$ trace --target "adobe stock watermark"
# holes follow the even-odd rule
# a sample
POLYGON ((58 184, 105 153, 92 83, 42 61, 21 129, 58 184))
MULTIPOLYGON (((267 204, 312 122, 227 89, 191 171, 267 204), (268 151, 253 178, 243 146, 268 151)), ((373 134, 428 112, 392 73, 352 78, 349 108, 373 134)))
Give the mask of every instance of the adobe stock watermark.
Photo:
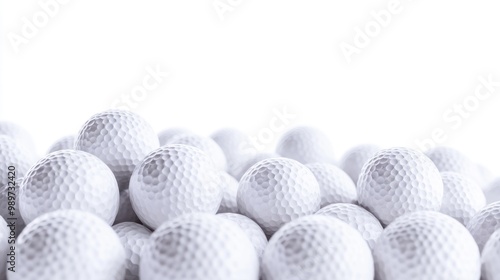
POLYGON ((442 115, 442 120, 445 125, 443 126, 438 126, 433 128, 429 136, 423 139, 416 139, 414 143, 420 151, 425 151, 442 144, 449 139, 448 135, 451 131, 455 131, 462 127, 464 121, 472 117, 474 112, 478 110, 484 102, 491 98, 493 94, 500 93, 500 81, 494 81, 491 73, 487 77, 481 76, 477 77, 479 81, 473 92, 463 98, 461 102, 454 104, 444 111, 442 115))
POLYGON ((20 47, 29 43, 31 39, 35 38, 40 32, 44 28, 48 25, 51 19, 57 16, 60 12, 61 8, 65 5, 71 1, 69 0, 41 0, 37 2, 40 9, 33 13, 30 18, 24 16, 21 19, 22 24, 20 30, 17 32, 10 32, 7 34, 7 38, 11 45, 15 53, 19 53, 20 47))
POLYGON ((250 143, 242 143, 239 149, 245 153, 256 155, 259 152, 263 152, 275 141, 277 137, 289 127, 297 117, 297 115, 289 110, 285 104, 281 109, 273 108, 272 111, 272 116, 269 120, 266 126, 260 128, 256 134, 250 136, 250 143))
MULTIPOLYGON (((381 34, 384 28, 386 28, 392 23, 394 16, 400 14, 404 9, 403 5, 400 0, 391 0, 387 3, 386 7, 377 11, 374 10, 370 12, 371 19, 366 22, 362 28, 358 27, 359 26, 354 27, 354 34, 351 43, 343 41, 339 44, 340 49, 345 58, 348 63, 351 63, 353 55, 358 55, 371 44, 373 39, 381 34)), ((413 0, 407 0, 411 2, 413 0)))
POLYGON ((135 86, 128 92, 121 94, 120 97, 113 101, 111 105, 112 109, 133 110, 138 108, 141 103, 148 98, 148 96, 162 84, 166 78, 170 76, 170 73, 162 70, 161 71, 159 63, 153 67, 149 66, 145 68, 146 74, 143 78, 141 83, 135 86))
POLYGON ((225 20, 225 14, 234 12, 236 8, 242 4, 243 0, 214 0, 212 4, 212 5, 220 20, 223 21, 225 20))

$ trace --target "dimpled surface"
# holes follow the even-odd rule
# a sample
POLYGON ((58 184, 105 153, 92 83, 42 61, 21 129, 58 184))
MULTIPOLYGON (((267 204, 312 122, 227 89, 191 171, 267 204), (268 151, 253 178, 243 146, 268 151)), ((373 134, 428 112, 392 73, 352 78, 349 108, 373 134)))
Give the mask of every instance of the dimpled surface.
POLYGON ((463 224, 467 224, 472 216, 474 215, 486 205, 486 200, 482 190, 474 181, 458 173, 452 172, 442 172, 441 174, 443 182, 444 193, 440 212, 448 215, 456 219, 463 224))
POLYGON ((130 200, 129 189, 120 192, 120 199, 118 212, 115 219, 114 224, 116 224, 124 222, 131 222, 140 223, 140 220, 133 209, 132 204, 130 200))
POLYGON ((248 217, 239 214, 231 213, 223 213, 216 216, 235 222, 247 235, 253 244, 255 248, 257 254, 260 259, 268 243, 268 240, 260 226, 248 217))
POLYGON ((357 203, 357 194, 356 187, 351 178, 341 169, 331 164, 325 163, 314 163, 306 165, 313 173, 319 184, 321 195, 321 207, 334 203, 357 203))
POLYGON ((357 230, 362 236, 371 248, 373 248, 378 238, 383 231, 383 227, 375 216, 363 208, 359 206, 353 204, 343 203, 338 203, 336 204, 332 204, 325 207, 316 212, 317 215, 324 215, 336 218, 341 220, 345 222, 357 230))
POLYGON ((386 228, 376 243, 373 253, 375 261, 376 279, 394 280, 407 279, 427 279, 431 280, 454 279, 479 279, 480 273, 480 256, 478 248, 470 234, 464 226, 454 219, 444 214, 432 211, 421 211, 408 214, 398 218, 386 228))
POLYGON ((8 239, 10 234, 10 230, 7 226, 7 224, 4 219, 0 216, 0 263, 3 263, 0 267, 0 279, 6 279, 6 274, 7 264, 6 266, 7 259, 7 255, 10 251, 10 246, 8 243, 8 239))
POLYGON ((473 180, 480 185, 481 188, 486 187, 482 185, 483 181, 479 172, 477 165, 459 151, 449 147, 445 147, 441 146, 432 149, 426 152, 426 154, 434 163, 440 172, 446 172, 446 171, 459 173, 473 180))
POLYGON ((296 160, 304 164, 318 162, 325 162, 332 163, 334 159, 332 144, 327 136, 321 131, 313 127, 302 126, 289 129, 280 139, 277 145, 276 151, 279 155, 296 160))
POLYGON ((219 280, 224 279, 257 280, 259 273, 259 261, 253 245, 244 232, 237 224, 214 215, 199 213, 192 213, 166 222, 154 232, 142 252, 140 266, 140 279, 155 280, 161 280, 165 279, 174 280, 219 280))
POLYGON ((137 115, 131 112, 116 110, 110 110, 92 116, 83 126, 80 130, 75 143, 75 149, 84 151, 93 154, 99 158, 110 167, 114 174, 121 190, 128 188, 129 179, 136 165, 151 151, 159 147, 159 141, 157 136, 152 128, 147 122, 137 115))
POLYGON ((201 150, 207 154, 214 162, 216 167, 221 170, 227 170, 227 164, 226 159, 224 153, 217 143, 210 138, 197 135, 193 134, 184 134, 182 135, 178 135, 172 138, 169 142, 169 144, 182 144, 192 146, 197 148, 201 150))
POLYGON ((236 129, 230 128, 226 128, 217 131, 212 134, 211 137, 220 147, 224 153, 227 160, 228 172, 231 176, 236 176, 241 173, 243 168, 245 168, 245 163, 255 155, 256 150, 251 144, 251 140, 249 136, 242 132, 236 129))
POLYGON ((319 185, 312 172, 305 166, 295 160, 284 158, 273 158, 261 161, 250 168, 245 174, 240 181, 237 197, 239 212, 257 222, 268 236, 270 236, 286 223, 302 216, 312 214, 320 209, 320 190, 319 185))
POLYGON ((482 278, 480 279, 487 280, 500 280, 500 266, 498 265, 500 262, 500 230, 496 230, 491 236, 486 243, 482 252, 481 260, 482 266, 482 278))
POLYGON ((276 158, 281 157, 277 154, 273 153, 259 153, 254 156, 247 160, 246 160, 237 176, 234 177, 238 180, 242 179, 241 178, 246 172, 249 169, 254 165, 259 162, 265 159, 274 158, 276 158))
POLYGON ((48 153, 50 153, 61 150, 70 149, 74 149, 76 138, 75 136, 71 135, 72 136, 67 136, 62 138, 58 140, 53 144, 51 146, 49 149, 48 153))
POLYGON ((350 149, 350 150, 345 153, 341 161, 340 166, 350 177, 356 185, 364 163, 365 164, 381 149, 377 146, 373 145, 360 145, 350 149))
POLYGON ((221 182, 222 190, 223 194, 221 203, 217 213, 238 213, 237 198, 237 194, 239 182, 230 175, 225 172, 221 172, 221 182))
POLYGON ((123 280, 125 273, 125 252, 118 237, 111 227, 99 218, 89 213, 76 210, 61 210, 41 215, 27 226, 16 242, 17 258, 16 272, 8 272, 8 280, 61 280, 65 279, 80 280, 123 280))
POLYGON ((358 194, 358 200, 360 204, 376 216, 385 226, 398 217, 404 214, 421 210, 431 210, 438 211, 441 206, 441 202, 443 195, 443 185, 440 173, 433 163, 422 153, 416 150, 405 148, 392 148, 379 151, 363 168, 359 179, 357 188, 358 194))
POLYGON ((15 232, 17 238, 22 231, 26 225, 20 213, 19 208, 19 189, 21 186, 22 178, 15 179, 15 185, 9 184, 5 186, 0 189, 0 215, 6 220, 9 218, 15 218, 16 228, 15 232), (15 201, 14 210, 10 211, 8 207, 9 196, 9 192, 11 193, 10 196, 15 195, 15 201), (16 188, 13 191, 12 187, 16 188))
POLYGON ((25 222, 29 223, 38 216, 51 211, 62 209, 76 209, 90 212, 100 217, 111 225, 117 214, 119 202, 119 190, 114 176, 110 169, 98 158, 88 153, 74 150, 62 150, 50 154, 40 160, 31 168, 23 179, 19 194, 20 212, 25 222))
POLYGON ((486 206, 473 216, 468 223, 467 227, 476 241, 478 245, 481 250, 493 232, 500 228, 500 202, 496 202, 486 206))
POLYGON ((21 144, 19 144, 19 145, 26 149, 31 153, 35 153, 36 149, 35 150, 35 145, 31 136, 24 128, 16 124, 9 122, 4 121, 0 121, 0 135, 3 135, 8 136, 14 139, 21 144))
POLYGON ((125 250, 126 258, 126 269, 125 280, 139 280, 139 268, 141 251, 149 239, 152 232, 145 227, 136 223, 130 222, 125 222, 113 226, 114 231, 116 232, 125 250))
POLYGON ((374 275, 373 259, 368 245, 354 228, 335 218, 317 215, 313 215, 300 218, 285 225, 272 237, 264 253, 262 261, 263 279, 268 280, 345 280, 350 279, 355 280, 372 280, 374 275))
POLYGON ((174 137, 178 135, 187 134, 191 134, 193 133, 184 128, 170 128, 162 131, 158 134, 159 140, 161 146, 168 144, 169 141, 174 137))
POLYGON ((148 155, 133 173, 130 183, 130 197, 134 210, 142 222, 155 230, 165 221, 187 213, 198 212, 205 212, 215 214, 219 208, 222 197, 222 190, 219 170, 215 167, 213 162, 206 153, 195 147, 184 145, 167 145, 159 148, 148 155))
POLYGON ((17 144, 15 140, 8 136, 4 136, 0 135, 0 186, 6 186, 9 180, 8 168, 10 164, 15 167, 15 177, 18 178, 23 177, 31 166, 33 164, 36 162, 36 158, 26 149, 17 144))

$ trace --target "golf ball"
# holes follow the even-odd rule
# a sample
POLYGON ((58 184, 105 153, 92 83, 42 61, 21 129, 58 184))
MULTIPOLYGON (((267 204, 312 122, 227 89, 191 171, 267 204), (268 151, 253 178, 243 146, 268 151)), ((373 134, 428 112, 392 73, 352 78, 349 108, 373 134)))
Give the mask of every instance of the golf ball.
POLYGON ((277 145, 276 153, 284 157, 296 160, 304 164, 310 163, 321 162, 332 163, 334 162, 334 158, 332 145, 328 137, 321 131, 315 128, 306 126, 302 126, 293 128, 285 133, 280 139, 277 145))
POLYGON ((231 128, 227 128, 216 131, 210 136, 220 147, 224 153, 227 160, 227 170, 230 175, 236 176, 242 172, 242 169, 247 161, 255 155, 256 149, 250 144, 251 140, 249 136, 242 132, 236 129, 231 128))
POLYGON ((222 198, 219 209, 218 209, 217 213, 238 213, 237 198, 237 194, 238 190, 239 182, 226 172, 222 171, 221 174, 221 182, 222 194, 223 192, 222 198))
POLYGON ((201 150, 207 154, 213 161, 218 169, 223 170, 227 170, 227 162, 224 153, 217 143, 209 137, 205 137, 193 134, 181 134, 183 135, 178 135, 174 137, 170 140, 168 144, 181 144, 195 147, 201 150))
POLYGON ((481 257, 482 268, 481 279, 486 280, 500 280, 500 266, 498 265, 500 262, 500 230, 496 230, 490 237, 486 243, 483 249, 481 257))
POLYGON ((490 237, 493 232, 500 228, 500 202, 496 202, 488 205, 475 214, 468 222, 467 227, 477 243, 480 249, 482 250, 485 244, 490 237))
POLYGON ((340 167, 348 174, 355 184, 357 183, 360 174, 363 166, 381 149, 377 146, 373 145, 361 145, 352 148, 345 153, 340 163, 340 167))
POLYGON ((321 196, 321 207, 335 203, 357 203, 357 193, 355 184, 349 176, 341 169, 331 164, 325 163, 314 163, 305 165, 311 170, 319 184, 321 196))
POLYGON ((58 140, 54 143, 51 146, 48 151, 48 153, 50 153, 61 150, 70 149, 74 149, 76 138, 75 136, 71 135, 72 136, 67 136, 62 138, 58 140))
POLYGON ((313 173, 304 165, 294 160, 285 158, 273 158, 261 161, 250 168, 245 174, 240 181, 237 197, 239 212, 243 214, 257 222, 268 236, 270 236, 286 223, 302 216, 312 214, 320 209, 320 202, 321 198, 319 185, 313 173))

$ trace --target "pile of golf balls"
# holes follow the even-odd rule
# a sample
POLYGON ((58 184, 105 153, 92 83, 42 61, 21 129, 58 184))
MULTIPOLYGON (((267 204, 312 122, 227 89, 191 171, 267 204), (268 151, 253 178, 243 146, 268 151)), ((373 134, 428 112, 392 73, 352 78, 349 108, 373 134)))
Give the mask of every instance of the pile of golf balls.
POLYGON ((252 142, 253 137, 236 128, 222 128, 206 136, 189 128, 173 127, 157 132, 140 116, 130 111, 110 110, 91 116, 74 134, 55 139, 45 155, 37 155, 33 139, 25 129, 11 122, 0 122, 0 280, 64 280, 71 279, 94 280, 322 280, 404 280, 421 279, 500 280, 500 179, 457 149, 441 146, 423 152, 409 147, 382 147, 369 143, 352 147, 337 160, 334 144, 324 131, 310 126, 291 127, 276 139, 277 146, 268 150, 257 149, 252 142))

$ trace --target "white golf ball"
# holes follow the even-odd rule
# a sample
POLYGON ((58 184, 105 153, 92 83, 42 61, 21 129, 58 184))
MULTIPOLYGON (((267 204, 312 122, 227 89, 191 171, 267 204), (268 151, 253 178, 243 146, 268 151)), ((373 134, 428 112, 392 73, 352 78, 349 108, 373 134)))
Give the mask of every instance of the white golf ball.
POLYGON ((131 190, 127 189, 120 192, 119 208, 114 223, 115 224, 126 222, 131 222, 140 223, 140 220, 136 214, 133 208, 130 198, 130 191, 131 190))
POLYGON ((486 280, 500 280, 500 265, 499 267, 500 259, 500 230, 496 230, 490 237, 486 243, 482 251, 481 259, 482 267, 481 279, 486 280))
POLYGON ((240 180, 237 198, 238 206, 240 213, 252 219, 257 222, 268 236, 270 236, 286 223, 302 216, 312 214, 320 209, 320 202, 321 198, 319 185, 313 173, 304 165, 294 160, 285 158, 273 158, 261 161, 250 168, 240 180))
POLYGON ((470 234, 464 226, 454 219, 438 212, 430 211, 421 211, 412 213, 399 217, 385 229, 379 238, 373 251, 375 263, 376 279, 393 280, 406 279, 404 280, 419 279, 437 280, 448 279, 480 279, 480 256, 478 248, 470 234))
POLYGON ((148 241, 152 233, 149 229, 139 224, 132 222, 126 222, 117 224, 112 227, 118 236, 120 241, 124 248, 126 257, 126 267, 125 280, 139 280, 139 272, 140 258, 142 250, 145 245, 148 241))
POLYGON ((486 200, 482 190, 476 182, 458 173, 452 172, 442 172, 441 174, 443 182, 443 188, 444 190, 442 204, 440 212, 448 215, 456 219, 463 224, 467 225, 471 217, 473 216, 486 205, 486 200))
POLYGON ((369 162, 365 164, 358 181, 358 200, 360 204, 372 213, 386 226, 399 216, 408 213, 423 210, 430 210, 439 211, 443 195, 443 184, 439 171, 429 158, 419 151, 407 148, 391 148, 379 151, 369 162))
POLYGON ((0 135, 0 163, 3 163, 0 167, 0 185, 3 186, 7 185, 10 180, 9 177, 13 177, 19 178, 23 177, 31 166, 36 162, 36 158, 33 154, 23 147, 18 144, 14 139, 8 136, 0 135), (14 174, 13 173, 9 174, 9 166, 15 167, 15 176, 11 176, 14 174))
POLYGON ((58 279, 87 280, 123 280, 125 273, 125 251, 117 235, 110 226, 101 219, 90 213, 77 210, 60 210, 42 215, 26 226, 16 242, 16 272, 8 271, 8 280, 54 280, 58 279))
POLYGON ((313 127, 301 126, 290 129, 282 136, 277 145, 276 153, 284 157, 296 160, 304 164, 318 162, 334 163, 334 157, 332 145, 328 137, 321 131, 313 127))
POLYGON ((143 223, 151 228, 155 229, 168 220, 187 213, 198 212, 203 212, 215 214, 219 208, 222 198, 222 191, 220 173, 208 155, 199 149, 191 146, 183 145, 166 145, 150 153, 136 168, 130 180, 130 197, 134 211, 143 223))
POLYGON ((500 228, 500 202, 496 202, 488 205, 475 214, 469 221, 467 225, 468 230, 469 230, 477 243, 480 249, 482 250, 485 244, 490 237, 493 232, 500 228))
POLYGON ((337 218, 345 222, 357 230, 365 240, 372 249, 383 230, 383 228, 378 219, 372 214, 363 208, 359 206, 353 204, 345 203, 335 203, 337 204, 332 204, 325 207, 316 212, 317 215, 324 215, 332 217, 337 218))
POLYGON ((482 184, 484 183, 479 172, 477 165, 467 157, 459 151, 453 148, 440 146, 427 151, 426 154, 434 163, 440 172, 454 172, 459 173, 475 181, 482 188, 487 187, 482 184))
POLYGON ((226 159, 224 153, 217 143, 209 137, 205 137, 193 134, 181 134, 183 135, 178 135, 170 139, 169 144, 181 144, 195 147, 201 150, 207 154, 214 162, 216 167, 221 170, 227 170, 227 164, 226 159))
POLYGON ((355 147, 354 147, 347 151, 344 155, 340 162, 340 166, 351 178, 356 185, 363 166, 381 149, 377 146, 373 145, 360 145, 355 147))
POLYGON ((265 280, 297 280, 301 279, 316 280, 342 280, 347 279, 372 280, 374 276, 374 269, 372 255, 366 242, 356 230, 347 224, 335 218, 318 215, 312 215, 297 219, 283 226, 271 239, 263 255, 262 264, 263 275, 265 280))
POLYGON ((335 203, 357 203, 357 195, 356 186, 350 177, 341 169, 331 164, 325 163, 311 163, 313 164, 305 164, 313 173, 319 184, 321 196, 321 207, 335 203))
POLYGON ((116 180, 111 170, 99 159, 93 155, 85 152, 74 150, 62 150, 49 154, 40 160, 31 168, 23 179, 19 193, 19 204, 21 215, 27 224, 42 214, 61 209, 77 209, 95 214, 111 225, 115 219, 119 204, 119 191, 116 180))
POLYGON ((136 165, 139 164, 144 157, 153 150, 159 147, 159 141, 157 136, 153 129, 147 122, 137 115, 129 111, 113 110, 109 110, 92 116, 83 126, 80 130, 75 143, 75 149, 84 151, 93 154, 99 158, 110 167, 114 174, 121 190, 127 189, 130 177, 136 165))
POLYGON ((222 171, 221 174, 221 182, 222 194, 223 192, 222 198, 219 209, 218 209, 217 213, 238 213, 237 196, 238 188, 239 186, 239 182, 226 172, 222 171))
POLYGON ((219 280, 224 279, 257 280, 259 276, 259 261, 253 245, 243 230, 235 223, 211 214, 195 213, 175 218, 164 223, 152 234, 150 240, 142 250, 140 265, 140 278, 150 280, 161 280, 165 279, 174 280, 219 280))
POLYGON ((172 128, 166 129, 162 131, 158 134, 159 140, 161 146, 166 145, 167 145, 172 138, 178 135, 187 134, 191 134, 193 133, 184 128, 179 128, 175 127, 177 128, 172 128))
POLYGON ((242 170, 245 166, 246 161, 252 158, 256 154, 256 150, 251 144, 251 140, 249 136, 242 132, 236 129, 231 128, 227 128, 216 131, 210 136, 220 147, 224 153, 227 160, 227 170, 230 175, 236 176, 242 172, 242 170))
POLYGON ((70 136, 66 136, 58 140, 54 143, 51 146, 48 151, 48 153, 50 153, 61 150, 70 149, 74 149, 75 145, 76 137, 72 135, 70 136))
POLYGON ((236 223, 247 235, 253 244, 255 248, 257 255, 260 259, 268 243, 267 237, 259 225, 249 218, 245 216, 239 214, 231 213, 222 213, 217 215, 218 217, 226 219, 236 223))

